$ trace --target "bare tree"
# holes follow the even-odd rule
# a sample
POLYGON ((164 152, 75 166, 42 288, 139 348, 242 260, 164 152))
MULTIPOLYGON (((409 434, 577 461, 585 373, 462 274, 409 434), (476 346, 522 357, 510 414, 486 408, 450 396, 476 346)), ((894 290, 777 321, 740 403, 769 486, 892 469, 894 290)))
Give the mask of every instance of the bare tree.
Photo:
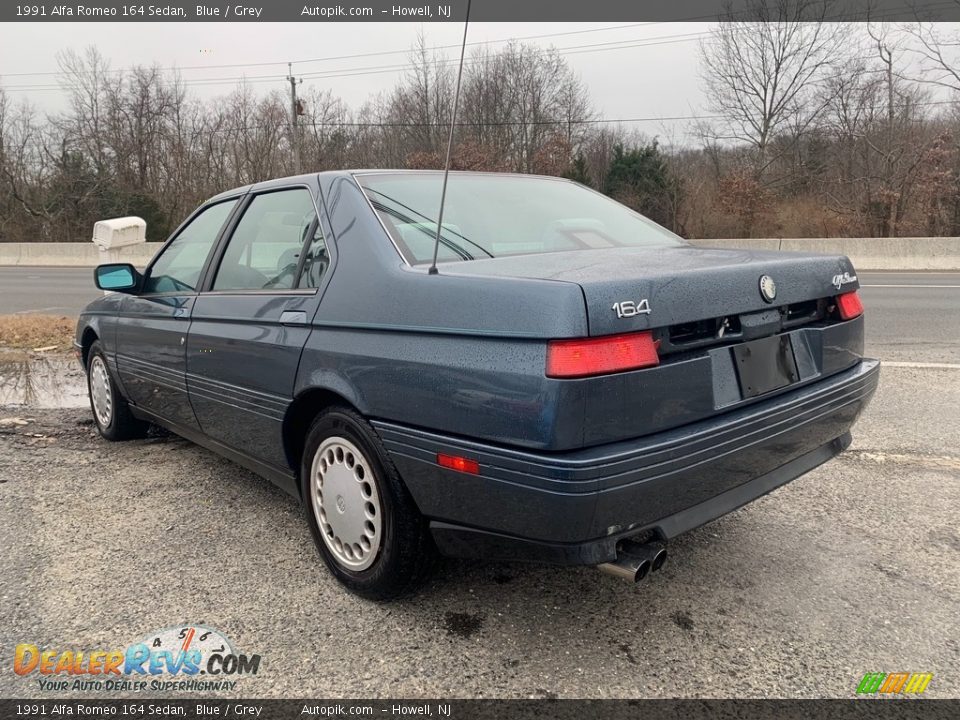
POLYGON ((918 22, 903 25, 904 29, 913 42, 907 49, 919 60, 919 71, 917 81, 960 93, 960 35, 954 23, 918 22))
POLYGON ((704 132, 712 140, 727 143, 745 143, 753 149, 753 172, 760 178, 771 161, 769 150, 777 133, 790 126, 801 133, 815 121, 823 107, 816 92, 817 85, 839 65, 845 32, 842 24, 827 22, 831 3, 827 0, 776 0, 772 5, 762 0, 748 0, 746 10, 735 13, 727 5, 727 14, 700 46, 704 87, 710 110, 722 116, 704 132))
POLYGON ((401 84, 395 88, 388 106, 388 121, 393 127, 384 129, 410 152, 435 152, 444 144, 446 135, 443 126, 449 123, 452 110, 455 78, 452 67, 444 56, 429 52, 424 35, 420 35, 410 57, 410 68, 401 84))
POLYGON ((937 136, 926 131, 922 109, 926 95, 917 84, 904 78, 901 72, 904 53, 899 38, 889 26, 868 24, 865 29, 869 42, 865 43, 859 62, 848 67, 846 72, 830 78, 824 89, 827 105, 820 128, 833 140, 837 155, 831 165, 835 170, 824 185, 830 205, 840 214, 861 221, 870 235, 889 236, 896 235, 910 210, 910 201, 922 170, 922 161, 937 136))
POLYGON ((305 130, 301 146, 304 168, 312 170, 326 170, 345 166, 351 144, 349 130, 350 115, 349 110, 340 98, 334 96, 331 91, 312 88, 302 97, 305 108, 305 117, 300 121, 305 130))

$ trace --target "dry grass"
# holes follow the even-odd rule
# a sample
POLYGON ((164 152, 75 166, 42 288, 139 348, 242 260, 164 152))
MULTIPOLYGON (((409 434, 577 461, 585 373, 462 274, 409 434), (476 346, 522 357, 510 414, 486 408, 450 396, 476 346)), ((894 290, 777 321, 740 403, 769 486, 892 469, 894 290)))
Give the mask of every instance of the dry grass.
POLYGON ((23 314, 21 315, 0 315, 0 347, 31 350, 35 350, 43 348, 52 351, 69 351, 72 347, 77 319, 64 316, 58 316, 34 314, 23 314))

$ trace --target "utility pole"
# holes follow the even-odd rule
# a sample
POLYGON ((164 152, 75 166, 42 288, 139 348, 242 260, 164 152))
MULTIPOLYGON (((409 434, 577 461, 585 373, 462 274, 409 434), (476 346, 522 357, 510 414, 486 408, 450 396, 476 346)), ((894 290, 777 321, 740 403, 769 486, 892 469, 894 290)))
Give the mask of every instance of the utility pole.
POLYGON ((298 116, 300 113, 300 106, 297 97, 297 86, 302 80, 297 80, 292 73, 292 63, 288 63, 288 68, 289 74, 287 78, 290 84, 291 101, 290 120, 291 145, 294 157, 294 164, 295 174, 301 174, 301 167, 300 148, 298 128, 298 116))

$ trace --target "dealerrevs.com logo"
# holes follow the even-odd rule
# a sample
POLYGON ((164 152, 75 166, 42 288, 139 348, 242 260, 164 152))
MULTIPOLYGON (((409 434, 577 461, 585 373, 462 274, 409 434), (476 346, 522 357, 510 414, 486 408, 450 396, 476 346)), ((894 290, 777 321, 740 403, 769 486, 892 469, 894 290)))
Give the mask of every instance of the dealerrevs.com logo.
POLYGON ((238 653, 228 638, 217 630, 199 625, 185 625, 154 632, 123 649, 68 650, 53 648, 43 648, 27 643, 18 644, 15 649, 13 670, 18 676, 36 678, 41 691, 62 691, 79 690, 117 692, 163 691, 231 691, 235 689, 241 676, 254 676, 260 671, 261 655, 238 653))

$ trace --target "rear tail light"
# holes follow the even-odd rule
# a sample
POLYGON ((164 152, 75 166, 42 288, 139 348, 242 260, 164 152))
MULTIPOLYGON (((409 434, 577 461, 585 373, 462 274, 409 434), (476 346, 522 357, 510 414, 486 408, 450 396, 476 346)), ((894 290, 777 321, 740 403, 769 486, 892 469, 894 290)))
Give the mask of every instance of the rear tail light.
POLYGON ((659 365, 657 349, 658 341, 654 341, 651 332, 642 332, 596 338, 552 341, 547 344, 546 375, 553 378, 574 378, 613 373, 659 365))
POLYGON ((864 308, 857 291, 854 291, 837 296, 836 303, 838 311, 842 320, 851 320, 863 314, 864 308))

